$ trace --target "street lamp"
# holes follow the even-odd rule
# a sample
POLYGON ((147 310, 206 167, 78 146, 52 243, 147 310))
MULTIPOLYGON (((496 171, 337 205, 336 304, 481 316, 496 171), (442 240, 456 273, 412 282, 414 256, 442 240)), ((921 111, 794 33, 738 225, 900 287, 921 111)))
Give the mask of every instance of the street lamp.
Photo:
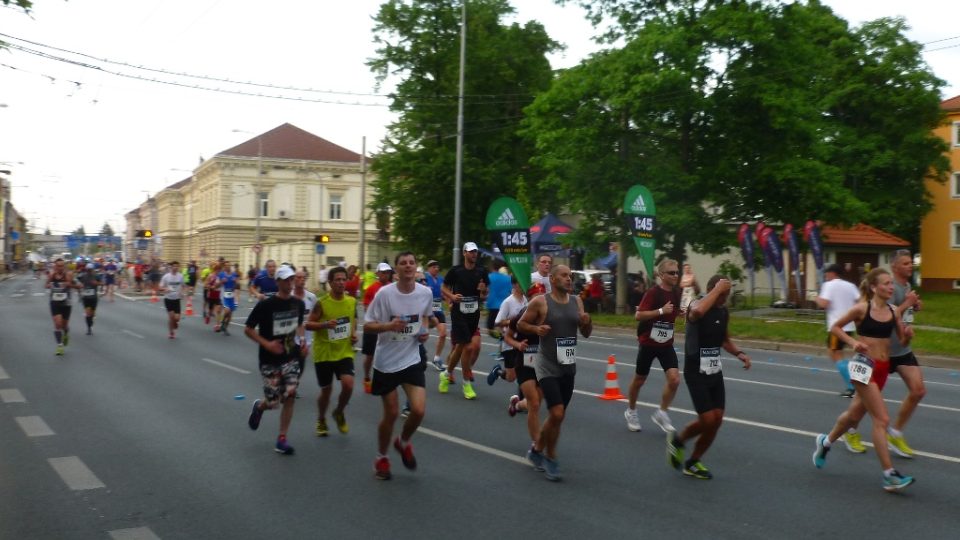
POLYGON ((258 148, 257 157, 257 165, 256 192, 254 197, 256 222, 255 227, 255 245, 254 249, 255 255, 255 266, 260 269, 260 253, 262 201, 260 200, 261 194, 261 177, 263 174, 262 160, 263 156, 262 149, 262 136, 248 131, 233 128, 232 132, 256 135, 258 148))

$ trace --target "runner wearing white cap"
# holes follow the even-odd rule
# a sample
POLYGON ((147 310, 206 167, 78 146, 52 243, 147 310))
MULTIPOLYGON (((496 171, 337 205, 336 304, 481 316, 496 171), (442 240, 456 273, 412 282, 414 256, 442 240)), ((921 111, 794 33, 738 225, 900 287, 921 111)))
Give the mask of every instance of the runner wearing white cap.
POLYGON ((479 354, 480 346, 479 321, 480 317, 480 303, 485 300, 489 283, 488 274, 476 264, 479 256, 478 246, 473 242, 466 242, 463 247, 464 263, 450 269, 444 279, 442 290, 444 297, 451 305, 451 341, 453 348, 448 358, 446 370, 441 372, 438 389, 440 393, 447 393, 454 369, 462 360, 463 386, 463 394, 466 399, 476 399, 476 394, 472 386, 473 378, 472 367, 479 354))

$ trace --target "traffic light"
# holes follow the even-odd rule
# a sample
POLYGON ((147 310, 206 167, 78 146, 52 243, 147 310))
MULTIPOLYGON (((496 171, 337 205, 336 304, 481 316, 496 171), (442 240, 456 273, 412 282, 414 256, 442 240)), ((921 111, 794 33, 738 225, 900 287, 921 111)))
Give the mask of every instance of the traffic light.
POLYGON ((319 234, 314 237, 315 242, 318 243, 324 244, 329 243, 330 239, 329 235, 325 234, 319 234))
POLYGON ((135 236, 138 238, 152 238, 153 234, 152 230, 146 229, 148 230, 137 230, 135 236))

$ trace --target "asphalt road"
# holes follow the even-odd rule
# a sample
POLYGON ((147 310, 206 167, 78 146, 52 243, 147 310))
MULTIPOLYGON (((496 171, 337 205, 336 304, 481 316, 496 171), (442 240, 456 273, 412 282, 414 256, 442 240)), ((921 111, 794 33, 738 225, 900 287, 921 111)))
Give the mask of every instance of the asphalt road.
MULTIPOLYGON (((879 465, 872 452, 854 456, 838 445, 821 471, 811 465, 814 436, 828 429, 848 402, 837 396, 840 382, 825 357, 746 349, 755 362, 747 372, 726 356, 727 419, 704 461, 716 477, 709 482, 685 477, 665 464, 664 435, 649 419, 664 380, 656 368, 640 395, 642 433, 627 432, 623 418, 624 402, 601 400, 608 355, 616 355, 619 388, 625 392, 633 372, 636 347, 630 336, 601 333, 579 344, 577 386, 559 443, 562 482, 550 483, 521 459, 529 443, 522 414, 510 419, 505 406, 515 387, 502 381, 491 387, 478 380, 476 401, 463 400, 458 384, 445 396, 436 392, 437 373, 428 368, 427 417, 413 441, 420 468, 409 473, 392 452, 394 480, 381 483, 372 474, 380 400, 358 392, 347 409, 350 434, 314 437, 316 381, 311 369, 304 376, 290 437, 297 455, 281 456, 272 451, 278 420, 277 412, 267 412, 260 430, 252 433, 245 424, 251 402, 261 393, 254 346, 237 324, 231 337, 216 334, 197 316, 186 318, 176 340, 167 340, 163 303, 123 300, 100 304, 93 337, 84 335, 82 310, 74 306, 72 339, 65 356, 57 358, 43 283, 24 276, 0 283, 0 487, 0 539, 337 537, 341 538, 661 538, 808 538, 852 534, 866 538, 956 538, 960 523, 955 503, 960 472, 960 377, 955 369, 926 368, 928 394, 906 432, 918 455, 913 461, 895 457, 896 467, 919 480, 901 495, 881 490, 879 465)), ((682 384, 671 418, 678 427, 693 418, 689 395, 682 384)), ((906 390, 900 379, 892 377, 885 392, 892 415, 906 390)), ((494 342, 486 337, 477 373, 484 375, 493 363, 494 342)), ((249 311, 245 298, 239 319, 249 311)))

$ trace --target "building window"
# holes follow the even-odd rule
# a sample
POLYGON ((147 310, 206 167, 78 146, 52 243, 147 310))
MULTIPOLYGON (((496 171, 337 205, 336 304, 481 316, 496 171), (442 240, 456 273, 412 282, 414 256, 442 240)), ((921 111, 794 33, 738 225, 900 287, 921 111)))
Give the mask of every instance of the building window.
POLYGON ((333 220, 342 220, 342 195, 330 195, 329 204, 329 214, 328 219, 333 220))
POLYGON ((267 192, 260 192, 258 195, 258 206, 259 218, 268 217, 268 213, 269 205, 268 207, 269 200, 267 192))
POLYGON ((950 226, 951 228, 951 248, 960 248, 960 222, 952 222, 950 226))
POLYGON ((960 146, 960 122, 953 122, 952 127, 952 145, 955 147, 960 146))
POLYGON ((960 198, 960 172, 954 172, 951 177, 950 188, 950 194, 951 198, 960 198))
POLYGON ((954 280, 953 283, 953 289, 958 290, 960 290, 960 280, 954 280))

